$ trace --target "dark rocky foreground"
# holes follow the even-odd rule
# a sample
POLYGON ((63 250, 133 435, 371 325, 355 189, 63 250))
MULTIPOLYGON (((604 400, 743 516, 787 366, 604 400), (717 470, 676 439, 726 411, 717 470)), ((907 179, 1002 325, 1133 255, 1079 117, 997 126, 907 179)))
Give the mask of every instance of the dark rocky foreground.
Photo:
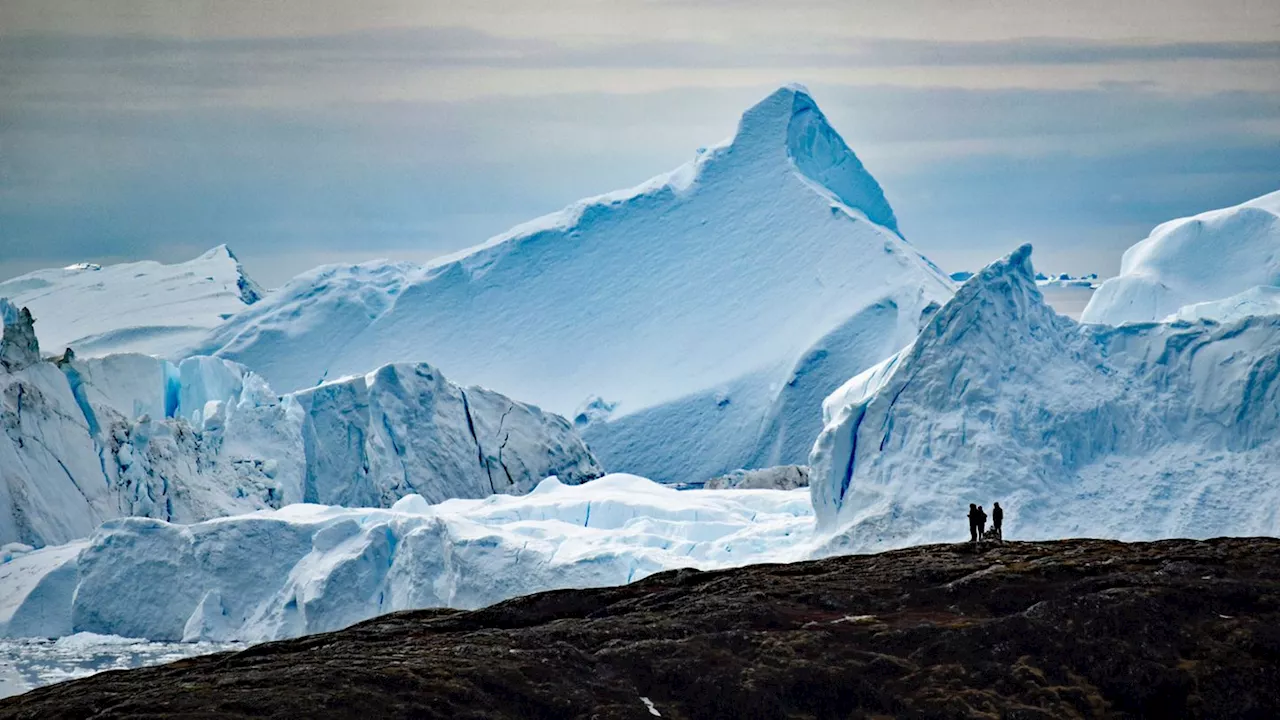
POLYGON ((421 611, 389 615, 336 632, 129 671, 115 671, 40 689, 0 703, 0 718, 234 717, 611 718, 802 718, 914 717, 963 718, 1161 717, 1280 717, 1280 540, 1254 538, 1132 544, 1087 540, 993 546, 943 545, 782 566, 756 566, 722 572, 670 572, 621 588, 554 592, 518 599, 475 612, 421 611))

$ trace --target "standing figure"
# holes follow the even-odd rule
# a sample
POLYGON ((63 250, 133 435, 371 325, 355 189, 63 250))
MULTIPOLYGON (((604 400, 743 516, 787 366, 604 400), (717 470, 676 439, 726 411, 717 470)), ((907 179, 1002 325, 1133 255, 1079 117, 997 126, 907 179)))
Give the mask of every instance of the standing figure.
POLYGON ((994 502, 991 516, 993 525, 993 534, 998 541, 1003 542, 1002 524, 1003 518, 1003 511, 998 502, 994 502))
POLYGON ((969 507, 968 517, 969 529, 971 537, 970 542, 977 542, 978 538, 978 510, 976 504, 971 503, 969 507))
POLYGON ((978 538, 980 541, 985 539, 985 528, 987 519, 987 515, 981 506, 978 506, 977 510, 978 516, 978 538))

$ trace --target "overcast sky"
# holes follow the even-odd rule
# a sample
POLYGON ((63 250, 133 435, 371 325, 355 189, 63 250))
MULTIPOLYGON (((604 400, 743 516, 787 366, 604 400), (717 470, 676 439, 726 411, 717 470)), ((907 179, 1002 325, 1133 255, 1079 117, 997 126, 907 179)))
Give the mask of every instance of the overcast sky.
POLYGON ((783 82, 801 81, 883 186, 908 239, 948 270, 974 269, 1025 241, 1035 243, 1038 267, 1053 272, 1116 272, 1120 253, 1162 220, 1235 203, 1280 188, 1280 1, 903 0, 561 0, 490 2, 279 0, 0 0, 0 278, 77 261, 182 260, 228 242, 259 281, 272 286, 317 263, 388 257, 419 260, 466 246, 588 195, 635 184, 690 159, 696 149, 731 135, 740 112, 783 82))

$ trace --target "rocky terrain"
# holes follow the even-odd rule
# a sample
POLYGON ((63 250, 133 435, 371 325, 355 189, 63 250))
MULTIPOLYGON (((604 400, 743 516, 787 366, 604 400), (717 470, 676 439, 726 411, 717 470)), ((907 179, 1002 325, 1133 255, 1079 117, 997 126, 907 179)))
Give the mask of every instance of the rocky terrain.
POLYGON ((1116 717, 1280 717, 1280 539, 1246 538, 1125 544, 1098 540, 918 547, 880 554, 710 572, 675 571, 619 588, 548 592, 473 611, 414 611, 388 615, 339 631, 135 670, 107 672, 0 701, 0 718, 243 717, 605 718, 1116 717))

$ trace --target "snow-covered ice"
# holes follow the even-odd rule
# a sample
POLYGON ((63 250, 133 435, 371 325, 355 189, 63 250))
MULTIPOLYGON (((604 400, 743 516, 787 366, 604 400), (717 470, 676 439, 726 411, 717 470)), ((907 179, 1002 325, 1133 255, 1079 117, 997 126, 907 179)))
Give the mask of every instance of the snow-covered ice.
POLYGON ((0 283, 0 297, 7 297, 18 307, 28 307, 39 320, 37 335, 45 350, 60 353, 69 346, 82 357, 128 352, 165 356, 193 343, 230 317, 259 300, 263 292, 245 273, 233 253, 223 244, 188 262, 166 265, 150 261, 104 266, 82 263, 65 268, 41 270, 0 283))
POLYGON ((1028 245, 969 279, 910 347, 851 380, 825 402, 826 426, 812 454, 811 489, 818 526, 825 532, 840 532, 828 549, 890 547, 962 537, 964 507, 999 501, 1006 510, 1005 534, 1020 538, 1091 536, 1137 539, 1280 533, 1280 473, 1280 326, 1280 316, 1248 317, 1226 325, 1214 322, 1082 326, 1049 310, 1034 282, 1028 245))
POLYGON ((634 188, 591 198, 513 229, 478 247, 420 268, 399 264, 331 266, 304 274, 219 328, 191 350, 244 362, 279 390, 294 390, 390 362, 428 360, 460 382, 481 384, 568 416, 589 407, 583 434, 606 466, 666 481, 698 481, 739 468, 803 462, 821 425, 820 399, 851 375, 909 343, 927 314, 951 296, 955 285, 898 234, 896 219, 879 186, 803 89, 787 86, 744 113, 734 139, 698 153, 691 163, 634 188))
POLYGON ((391 610, 427 607, 475 608, 518 595, 545 590, 623 584, 663 570, 686 567, 713 568, 765 561, 787 561, 807 557, 814 535, 807 490, 677 490, 635 476, 613 475, 575 487, 550 477, 525 496, 494 495, 481 500, 455 499, 432 505, 419 495, 406 496, 389 509, 354 509, 304 504, 183 526, 140 517, 107 521, 89 541, 28 552, 0 568, 0 636, 55 636, 84 632, 161 640, 255 641, 334 629, 391 610))
POLYGON ((1275 311, 1274 298, 1252 288, 1280 288, 1280 190, 1232 207, 1166 222, 1155 228, 1147 238, 1129 248, 1123 256, 1120 275, 1100 285, 1081 317, 1083 322, 1114 324, 1159 321, 1172 317, 1230 320, 1255 311, 1275 311), (1198 309, 1180 310, 1188 305, 1198 305, 1198 309))

